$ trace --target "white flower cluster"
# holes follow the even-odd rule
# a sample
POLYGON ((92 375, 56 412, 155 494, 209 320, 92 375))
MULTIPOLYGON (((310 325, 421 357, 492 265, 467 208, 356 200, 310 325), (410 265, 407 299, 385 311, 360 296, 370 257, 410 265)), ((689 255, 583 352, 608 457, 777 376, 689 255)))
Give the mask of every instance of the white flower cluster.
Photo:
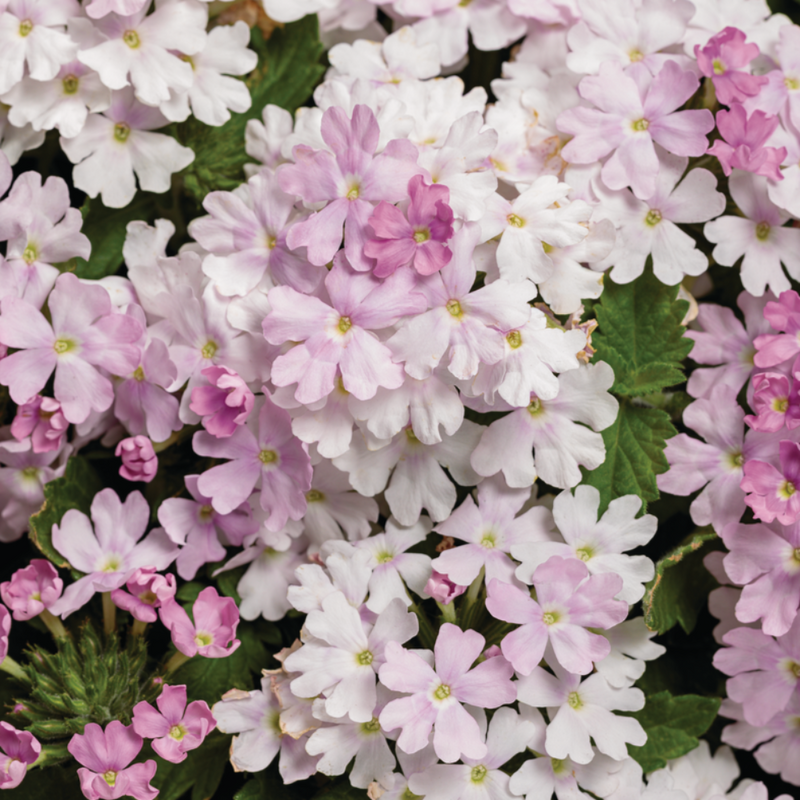
POLYGON ((252 104, 247 86, 236 77, 252 71, 258 56, 248 48, 251 33, 244 22, 218 26, 207 32, 209 5, 198 0, 158 0, 149 14, 151 0, 92 0, 81 5, 75 0, 4 0, 0 5, 0 148, 14 165, 23 152, 42 145, 47 130, 59 130, 61 147, 75 166, 73 177, 75 186, 112 207, 124 207, 134 198, 137 177, 140 190, 164 192, 170 188, 171 176, 191 163, 195 154, 166 134, 153 132, 172 122, 184 121, 192 114, 207 125, 220 126, 230 118, 230 111, 245 112, 252 104))

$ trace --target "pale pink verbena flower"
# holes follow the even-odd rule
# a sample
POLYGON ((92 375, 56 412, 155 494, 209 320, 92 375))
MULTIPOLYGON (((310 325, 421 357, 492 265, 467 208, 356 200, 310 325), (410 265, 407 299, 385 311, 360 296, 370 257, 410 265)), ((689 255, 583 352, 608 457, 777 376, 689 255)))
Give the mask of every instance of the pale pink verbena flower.
POLYGON ((601 171, 602 180, 610 189, 618 190, 630 185, 636 197, 645 198, 654 195, 659 167, 654 141, 677 156, 698 156, 705 153, 708 145, 706 136, 714 127, 713 115, 706 109, 677 111, 697 90, 700 82, 692 72, 683 70, 673 61, 668 61, 652 79, 644 66, 636 73, 637 81, 614 62, 604 63, 597 76, 584 77, 579 86, 580 96, 594 104, 595 108, 579 106, 563 112, 556 121, 560 130, 575 137, 562 149, 563 158, 573 163, 590 164, 610 154, 601 171))
POLYGON ((386 660, 385 649, 390 641, 402 645, 418 633, 418 620, 415 614, 408 612, 402 600, 394 599, 377 615, 374 624, 363 623, 357 608, 352 607, 341 592, 334 592, 322 600, 322 610, 309 612, 304 623, 305 643, 284 661, 285 668, 296 675, 290 684, 292 693, 299 697, 311 698, 324 695, 324 707, 327 714, 336 719, 347 717, 353 722, 368 723, 373 719, 373 712, 378 701, 376 689, 377 673, 386 660))
POLYGON ((206 563, 215 563, 224 559, 226 555, 225 545, 241 546, 246 536, 253 534, 258 530, 258 524, 253 518, 252 510, 247 500, 226 515, 215 511, 209 498, 198 490, 198 475, 186 475, 185 480, 186 487, 192 499, 182 498, 166 498, 158 508, 158 519, 172 541, 181 546, 176 562, 178 575, 185 580, 192 580, 201 566, 206 563))
POLYGON ((243 425, 253 410, 255 398, 248 386, 236 372, 225 367, 213 366, 202 369, 201 374, 209 380, 209 386, 195 386, 192 390, 191 410, 202 418, 203 427, 210 433, 218 438, 224 438, 233 434, 237 427, 243 425))
POLYGON ((35 395, 29 402, 18 405, 17 413, 9 429, 13 437, 20 441, 30 436, 33 453, 42 453, 61 449, 69 424, 64 415, 60 403, 52 398, 35 395))
POLYGON ((312 468, 306 447, 292 434, 290 417, 287 412, 275 406, 266 390, 257 418, 254 414, 246 425, 240 426, 230 437, 219 439, 204 431, 197 432, 192 440, 196 454, 231 459, 226 463, 213 467, 198 478, 198 491, 210 498, 213 508, 221 514, 229 514, 247 500, 254 488, 259 487, 261 508, 268 514, 265 524, 268 530, 277 531, 284 527, 288 519, 299 520, 306 513, 307 505, 305 494, 311 487, 312 468))
POLYGON ((6 757, 5 762, 0 768, 0 789, 13 789, 20 785, 27 773, 28 768, 38 759, 41 753, 41 744, 32 734, 26 731, 20 731, 5 721, 0 721, 0 752, 6 757))
POLYGON ((112 384, 97 368, 101 367, 114 374, 126 374, 134 369, 139 359, 139 349, 134 343, 141 338, 142 328, 139 322, 131 317, 113 312, 109 295, 101 286, 84 286, 72 273, 64 273, 58 279, 49 299, 51 323, 34 307, 22 300, 7 296, 0 303, 0 342, 19 351, 0 361, 0 383, 7 386, 14 402, 23 404, 43 389, 55 369, 54 392, 67 420, 74 423, 83 422, 92 410, 105 411, 111 406, 114 396, 112 384))
POLYGON ((287 235, 287 244, 292 250, 305 245, 312 264, 323 265, 331 261, 340 245, 344 226, 345 254, 354 268, 361 271, 370 270, 374 264, 363 254, 363 246, 368 237, 366 227, 375 205, 382 200, 394 203, 406 198, 409 178, 422 171, 417 165, 417 148, 407 139, 392 139, 380 155, 375 156, 380 131, 373 112, 366 106, 357 104, 350 120, 343 109, 336 107, 327 108, 322 117, 322 137, 330 150, 314 150, 304 145, 295 147, 292 153, 296 163, 282 165, 277 172, 279 184, 284 191, 298 196, 307 203, 328 203, 323 209, 315 213, 306 221, 295 224, 287 235))
POLYGON ((151 566, 160 571, 166 569, 176 557, 178 549, 160 528, 152 531, 142 539, 149 522, 149 506, 139 491, 131 492, 123 504, 113 489, 107 488, 96 494, 91 506, 92 525, 86 515, 74 509, 67 510, 59 525, 53 525, 52 539, 54 548, 68 560, 71 566, 86 575, 67 587, 62 597, 51 606, 50 611, 64 618, 85 605, 97 591, 108 592, 123 586, 137 568, 151 566))
POLYGON ((554 537, 552 514, 545 506, 534 506, 519 514, 530 499, 530 490, 509 488, 501 476, 482 480, 477 489, 477 504, 469 494, 462 504, 443 522, 435 528, 435 532, 467 543, 444 550, 433 563, 433 567, 438 573, 446 575, 456 584, 469 586, 483 568, 487 587, 494 578, 504 583, 514 583, 520 585, 514 575, 516 565, 509 555, 512 548, 532 543, 552 541, 554 537))
POLYGON ((330 298, 330 305, 315 297, 304 295, 287 286, 273 288, 268 295, 272 310, 263 322, 263 334, 270 343, 281 345, 288 341, 300 343, 274 360, 271 376, 276 386, 296 384, 295 399, 304 404, 319 401, 333 391, 338 365, 344 389, 363 400, 372 398, 380 386, 395 389, 403 384, 402 366, 394 363, 388 346, 382 343, 372 331, 389 328, 405 316, 421 313, 426 307, 425 298, 414 290, 414 276, 408 271, 401 271, 382 282, 368 274, 359 273, 352 269, 344 258, 337 258, 324 283, 330 298))
POLYGON ((486 607, 494 618, 520 625, 502 639, 501 646, 504 657, 509 660, 518 674, 529 675, 542 659, 549 643, 558 662, 571 673, 584 675, 592 671, 595 663, 610 654, 610 643, 606 638, 586 628, 608 629, 624 620, 628 612, 627 602, 612 599, 622 589, 622 578, 614 574, 591 575, 585 565, 578 559, 553 556, 535 570, 531 580, 536 592, 537 601, 531 598, 529 591, 495 580, 488 584, 486 607))
POLYGON ((522 563, 516 569, 517 578, 528 583, 537 568, 555 555, 580 559, 592 574, 614 574, 622 577, 623 585, 616 597, 631 604, 641 599, 644 593, 644 583, 654 578, 654 565, 645 555, 629 556, 624 552, 647 544, 656 533, 657 519, 652 515, 637 516, 641 509, 642 501, 637 495, 627 495, 614 499, 599 519, 600 493, 594 486, 580 485, 573 492, 567 491, 558 494, 553 502, 552 519, 564 542, 555 541, 553 536, 543 540, 512 543, 511 555, 522 563))
POLYGON ((744 502, 752 509, 756 518, 768 523, 775 520, 784 525, 789 525, 800 519, 800 495, 795 487, 800 487, 800 445, 790 440, 780 441, 780 470, 769 463, 755 459, 745 461, 743 468, 742 490, 748 493, 744 502))
POLYGON ((485 638, 473 630, 463 631, 448 622, 440 627, 434 650, 435 669, 418 655, 393 642, 387 644, 385 652, 386 663, 380 669, 380 681, 394 691, 406 692, 409 696, 390 701, 380 715, 380 724, 384 730, 402 729, 396 744, 406 752, 413 753, 425 747, 433 728, 433 744, 439 758, 447 763, 453 763, 463 756, 476 759, 484 758, 489 750, 481 739, 478 724, 463 707, 462 703, 484 708, 495 708, 513 701, 516 695, 515 685, 510 680, 514 668, 502 657, 491 658, 470 669, 485 647, 485 638))
POLYGON ((793 290, 788 290, 781 293, 777 301, 772 300, 763 307, 763 317, 777 333, 763 334, 754 340, 756 351, 753 360, 756 366, 763 369, 778 366, 800 354, 800 340, 798 336, 800 329, 800 296, 793 290))

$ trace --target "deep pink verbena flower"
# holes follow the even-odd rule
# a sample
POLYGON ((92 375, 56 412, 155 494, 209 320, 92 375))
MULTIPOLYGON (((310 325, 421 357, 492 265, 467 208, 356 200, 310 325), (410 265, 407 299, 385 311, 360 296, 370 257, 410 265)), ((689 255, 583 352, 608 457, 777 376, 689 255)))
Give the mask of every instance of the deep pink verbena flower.
POLYGON ((784 180, 780 167, 787 155, 786 147, 778 148, 763 146, 780 124, 778 117, 756 109, 749 115, 742 104, 732 103, 729 110, 720 110, 716 117, 717 126, 723 138, 714 142, 707 152, 718 158, 725 174, 730 175, 733 168, 765 176, 777 181, 784 180))
POLYGON ((26 774, 28 766, 34 763, 38 758, 41 752, 41 744, 30 732, 18 730, 8 723, 0 721, 0 752, 4 755, 5 759, 0 758, 0 790, 12 789, 20 785, 26 774))
POLYGON ((764 308, 764 317, 779 334, 761 334, 753 341, 757 351, 753 358, 755 365, 763 369, 776 366, 800 354, 800 296, 795 290, 788 290, 781 293, 778 300, 768 302, 764 308))
POLYGON ((17 413, 11 425, 11 434, 19 441, 31 435, 32 448, 34 453, 42 453, 60 449, 69 424, 63 413, 60 403, 52 398, 36 395, 27 402, 17 407, 17 413))
POLYGON ((136 570, 126 583, 125 587, 127 591, 121 588, 112 590, 111 598, 117 607, 130 612, 135 619, 149 623, 155 622, 158 618, 156 609, 174 597, 176 593, 176 584, 174 575, 170 573, 163 575, 158 574, 155 567, 144 567, 136 570))
POLYGON ((708 149, 706 136, 714 127, 713 115, 706 109, 677 111, 699 88, 699 79, 691 72, 682 70, 674 61, 668 61, 653 79, 645 67, 634 65, 624 72, 619 64, 605 61, 598 75, 584 77, 578 86, 581 96, 594 104, 596 108, 577 106, 561 113, 557 120, 558 129, 575 137, 562 149, 562 158, 573 163, 590 164, 610 154, 601 171, 602 180, 611 189, 618 190, 630 185, 635 195, 641 199, 650 198, 655 192, 659 164, 653 143, 657 142, 668 151, 680 156, 700 156, 708 149))
POLYGON ((755 430, 765 432, 777 432, 786 426, 789 431, 800 425, 800 384, 795 380, 781 373, 773 372, 763 372, 754 375, 752 382, 754 392, 751 404, 757 414, 745 416, 745 421, 755 430))
POLYGON ((194 701, 187 706, 187 689, 185 685, 177 686, 165 685, 156 701, 158 711, 150 703, 143 701, 134 706, 132 724, 134 730, 138 735, 152 740, 152 747, 159 756, 173 763, 179 763, 185 759, 187 752, 200 746, 205 738, 216 727, 216 721, 205 701, 194 701))
POLYGON ((434 649, 435 669, 418 655, 407 650, 395 642, 388 642, 385 651, 386 663, 381 666, 379 673, 381 682, 394 691, 407 692, 409 696, 393 700, 386 705, 379 717, 382 728, 387 731, 402 729, 397 741, 399 747, 408 753, 414 753, 426 747, 433 727, 433 746, 440 759, 451 764, 463 756, 481 759, 488 753, 476 722, 464 708, 462 703, 484 708, 496 708, 516 700, 516 688, 510 679, 513 673, 512 665, 502 657, 491 658, 470 669, 485 647, 485 638, 473 630, 463 631, 453 624, 446 623, 441 626, 434 649))
POLYGON ((695 45, 694 51, 698 66, 702 74, 712 79, 717 98, 724 105, 743 102, 746 98, 756 96, 769 79, 765 76, 756 76, 742 70, 760 53, 758 45, 752 42, 745 43, 746 33, 730 25, 709 39, 705 46, 695 45))
POLYGON ((376 236, 365 243, 364 254, 378 261, 372 274, 383 279, 404 265, 411 264, 420 275, 430 275, 439 270, 452 259, 452 252, 445 244, 453 235, 453 211, 448 204, 450 193, 448 187, 440 184, 426 185, 421 175, 416 175, 409 180, 408 189, 411 201, 407 211, 407 219, 397 207, 382 200, 369 219, 369 223, 376 236))
POLYGON ((0 584, 0 596, 5 604, 12 612, 15 620, 22 621, 35 617, 55 602, 61 595, 63 588, 63 582, 52 564, 47 559, 33 559, 28 566, 15 572, 10 580, 0 584))
POLYGON ((123 460, 119 472, 122 477, 130 481, 139 481, 148 483, 154 479, 158 468, 158 459, 150 439, 145 436, 139 435, 120 440, 115 450, 115 455, 123 460))
POLYGON ((239 611, 232 597, 220 597, 215 587, 207 587, 200 592, 193 606, 194 623, 185 611, 173 598, 160 607, 160 617, 163 623, 171 632, 173 644, 185 655, 192 657, 198 654, 208 658, 225 658, 236 650, 241 643, 235 636, 239 620, 239 611))
POLYGON ((82 790, 87 800, 113 800, 129 796, 139 800, 154 800, 159 791, 149 784, 156 772, 157 766, 153 760, 131 765, 131 761, 137 756, 143 745, 143 739, 135 733, 132 726, 126 726, 114 719, 103 729, 97 723, 87 723, 83 734, 74 734, 68 745, 68 750, 82 766, 78 770, 82 790))
POLYGON ((203 427, 210 433, 219 438, 230 436, 241 425, 245 423, 254 406, 254 395, 242 378, 234 371, 222 366, 210 366, 201 370, 201 374, 208 379, 210 386, 195 386, 192 390, 190 407, 192 411, 202 417, 203 427))

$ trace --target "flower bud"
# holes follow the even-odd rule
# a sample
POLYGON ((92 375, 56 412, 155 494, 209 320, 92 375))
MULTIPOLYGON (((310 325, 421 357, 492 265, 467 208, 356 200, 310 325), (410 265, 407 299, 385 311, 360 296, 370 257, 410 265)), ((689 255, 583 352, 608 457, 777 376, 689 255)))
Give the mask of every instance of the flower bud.
POLYGON ((124 439, 117 444, 115 455, 122 458, 122 465, 119 472, 121 476, 130 481, 150 482, 154 478, 158 468, 158 460, 150 440, 146 436, 139 435, 124 439))

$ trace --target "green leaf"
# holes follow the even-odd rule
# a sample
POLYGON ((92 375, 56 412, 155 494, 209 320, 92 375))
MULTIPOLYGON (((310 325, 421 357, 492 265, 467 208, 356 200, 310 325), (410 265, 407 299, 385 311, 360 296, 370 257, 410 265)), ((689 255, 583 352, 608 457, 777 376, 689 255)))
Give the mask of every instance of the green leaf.
POLYGON ((699 745, 698 737, 706 732, 716 717, 721 703, 721 699, 693 695, 673 696, 666 690, 647 698, 643 710, 629 714, 638 720, 647 733, 649 741, 642 747, 628 746, 629 753, 642 767, 646 773, 665 767, 668 760, 677 758, 689 752, 699 745))
POLYGON ((228 760, 231 737, 215 731, 208 736, 200 747, 189 752, 185 760, 177 764, 168 762, 153 754, 158 766, 156 775, 152 782, 160 791, 159 800, 178 800, 191 788, 191 800, 206 800, 214 795, 222 779, 228 760))
POLYGON ((245 153, 245 128, 249 120, 260 118, 264 105, 273 104, 293 112, 308 99, 325 70, 319 61, 324 48, 319 40, 318 21, 316 15, 311 15, 275 30, 265 43, 258 28, 252 28, 251 45, 259 53, 259 64, 246 81, 252 97, 252 105, 248 112, 236 114, 221 128, 211 128, 193 118, 177 127, 179 141, 195 151, 195 161, 182 172, 185 188, 200 203, 209 192, 216 190, 232 190, 245 180, 243 168, 245 164, 254 160, 245 153))
POLYGON ((658 391, 682 382, 684 377, 681 363, 692 349, 693 342, 684 336, 685 327, 680 323, 688 311, 688 302, 677 299, 679 286, 665 286, 655 276, 648 267, 644 274, 631 283, 619 285, 605 276, 603 293, 599 302, 594 307, 599 327, 593 337, 593 344, 597 349, 595 360, 606 361, 613 369, 615 374, 614 393, 624 396, 637 396, 658 391))
POLYGON ((663 451, 666 446, 665 440, 677 433, 666 411, 634 405, 622 399, 616 422, 602 432, 607 457, 601 466, 592 471, 583 470, 583 483, 596 487, 601 493, 600 513, 604 513, 612 499, 629 494, 637 494, 646 503, 658 499, 659 495, 655 476, 668 471, 669 465, 663 451))
POLYGON ((704 607, 709 592, 719 584, 703 565, 703 557, 710 550, 709 543, 719 539, 712 529, 706 528, 696 531, 656 563, 656 575, 647 585, 643 603, 645 621, 649 629, 664 633, 679 623, 686 633, 691 633, 696 623, 699 610, 704 607))
POLYGON ((81 258, 75 258, 74 272, 80 279, 96 279, 115 274, 123 263, 122 253, 128 223, 137 220, 151 221, 155 211, 154 194, 139 192, 131 203, 121 209, 112 209, 105 207, 99 197, 87 201, 81 210, 85 217, 82 231, 89 239, 92 245, 92 251, 88 261, 81 258))
POLYGON ((63 476, 44 485, 44 502, 40 510, 30 518, 29 536, 33 542, 46 557, 57 566, 66 568, 70 566, 64 557, 52 546, 52 528, 54 524, 59 524, 66 510, 77 509, 88 515, 94 495, 103 488, 102 482, 94 469, 86 459, 77 456, 69 459, 63 476))

